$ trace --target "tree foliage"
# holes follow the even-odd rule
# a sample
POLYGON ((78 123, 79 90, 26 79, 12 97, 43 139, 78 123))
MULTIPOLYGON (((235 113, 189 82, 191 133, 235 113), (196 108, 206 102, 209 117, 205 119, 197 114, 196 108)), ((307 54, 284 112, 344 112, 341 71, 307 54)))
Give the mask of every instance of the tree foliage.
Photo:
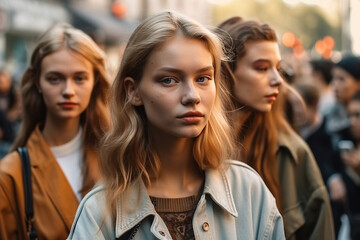
POLYGON ((277 31, 279 39, 281 39, 282 34, 286 32, 293 32, 302 42, 305 49, 312 49, 316 41, 328 35, 333 37, 335 40, 335 49, 341 49, 341 36, 340 13, 336 16, 329 17, 328 13, 318 6, 313 5, 299 4, 295 6, 291 6, 287 5, 280 0, 265 0, 249 1, 233 0, 232 2, 226 5, 220 5, 214 6, 213 10, 214 24, 217 24, 229 17, 237 15, 244 17, 246 19, 255 19, 269 24, 277 31))

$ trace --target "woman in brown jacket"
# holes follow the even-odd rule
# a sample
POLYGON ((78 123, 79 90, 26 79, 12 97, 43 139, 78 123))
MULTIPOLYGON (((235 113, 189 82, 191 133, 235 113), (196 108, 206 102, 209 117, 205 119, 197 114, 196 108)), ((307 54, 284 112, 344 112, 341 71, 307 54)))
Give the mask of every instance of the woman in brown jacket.
MULTIPOLYGON (((107 106, 109 83, 105 67, 104 53, 88 35, 66 24, 61 24, 50 29, 41 37, 32 55, 30 65, 23 76, 21 84, 21 93, 23 101, 23 120, 17 138, 14 143, 13 150, 24 145, 28 148, 31 166, 34 216, 34 226, 39 239, 66 239, 69 232, 80 200, 94 185, 99 180, 97 147, 98 142, 109 126, 107 106)), ((21 161, 18 153, 14 151, 5 156, 0 162, 0 239, 28 239, 25 221, 24 191, 21 161)))
POLYGON ((223 80, 233 100, 229 107, 231 114, 231 119, 235 128, 241 148, 240 155, 235 157, 245 162, 254 168, 262 177, 268 187, 275 197, 279 209, 283 216, 286 238, 291 240, 300 239, 314 240, 327 239, 334 239, 334 235, 330 205, 328 195, 312 153, 306 144, 292 129, 285 119, 282 102, 279 98, 284 97, 284 90, 289 89, 279 73, 281 57, 275 31, 266 24, 261 24, 255 21, 246 21, 239 17, 233 17, 220 24, 221 34, 225 35, 229 34, 230 38, 225 42, 227 52, 231 58, 229 62, 223 62, 223 80))

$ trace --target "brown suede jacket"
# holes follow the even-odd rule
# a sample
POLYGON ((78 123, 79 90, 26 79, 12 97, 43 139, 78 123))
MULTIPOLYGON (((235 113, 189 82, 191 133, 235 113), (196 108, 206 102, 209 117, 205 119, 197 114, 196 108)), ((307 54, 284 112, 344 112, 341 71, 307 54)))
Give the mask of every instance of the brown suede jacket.
MULTIPOLYGON (((66 239, 69 233, 79 202, 76 196, 51 151, 49 146, 43 137, 38 127, 33 132, 29 138, 26 145, 28 149, 31 165, 32 183, 34 210, 35 227, 39 239, 66 239)), ((0 239, 3 240, 27 239, 26 235, 25 218, 24 195, 21 161, 18 152, 12 152, 5 156, 0 162, 0 239)), ((82 195, 84 196, 94 185, 99 178, 98 165, 98 157, 93 150, 86 150, 84 166, 84 178, 82 195)))

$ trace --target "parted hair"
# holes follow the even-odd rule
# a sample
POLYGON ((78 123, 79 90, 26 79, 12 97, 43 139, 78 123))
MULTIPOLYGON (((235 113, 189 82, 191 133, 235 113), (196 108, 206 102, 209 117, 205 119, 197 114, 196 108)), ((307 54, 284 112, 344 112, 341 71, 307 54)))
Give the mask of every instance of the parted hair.
MULTIPOLYGON (((289 127, 282 111, 283 107, 283 102, 284 94, 281 90, 277 100, 273 106, 271 111, 265 113, 246 107, 242 108, 241 104, 237 102, 236 97, 231 97, 232 103, 227 110, 234 111, 241 107, 244 113, 243 116, 235 121, 240 121, 240 131, 236 133, 238 144, 241 148, 240 155, 235 157, 245 162, 254 168, 261 176, 272 193, 276 198, 279 209, 281 209, 280 195, 281 197, 279 178, 277 172, 276 154, 278 146, 278 131, 288 132, 289 127)), ((228 61, 222 61, 222 79, 231 96, 234 96, 233 87, 235 81, 240 81, 232 74, 236 69, 236 61, 246 55, 247 47, 247 43, 261 41, 268 41, 277 42, 276 32, 267 24, 263 24, 253 20, 244 20, 240 17, 232 17, 219 24, 218 28, 230 36, 230 41, 225 41, 225 50, 233 57, 228 61)), ((281 89, 286 89, 289 87, 282 84, 281 89)))
POLYGON ((148 18, 141 23, 135 30, 127 43, 119 70, 112 86, 110 97, 110 112, 112 129, 107 133, 102 142, 101 155, 101 168, 107 189, 109 203, 112 207, 117 197, 128 188, 132 181, 141 177, 146 185, 150 185, 150 176, 156 176, 161 166, 160 161, 151 143, 151 137, 148 131, 146 114, 143 106, 133 106, 125 91, 124 80, 127 76, 133 78, 136 85, 140 82, 146 65, 153 51, 165 44, 168 40, 178 35, 201 41, 207 48, 212 55, 217 96, 207 124, 199 136, 195 139, 193 147, 193 155, 200 169, 218 168, 222 163, 224 159, 230 156, 233 144, 229 124, 223 112, 223 102, 221 98, 225 98, 224 89, 221 85, 220 76, 221 59, 223 59, 222 42, 212 31, 198 23, 172 11, 165 11, 148 18))
POLYGON ((66 23, 59 23, 48 30, 41 36, 32 53, 29 66, 22 77, 20 88, 23 105, 22 121, 18 135, 12 147, 13 150, 20 146, 25 145, 30 135, 38 124, 44 124, 46 116, 47 109, 42 96, 38 89, 42 67, 42 62, 45 57, 62 49, 67 49, 82 56, 90 62, 93 68, 95 81, 89 104, 85 111, 81 114, 80 119, 84 134, 83 140, 84 142, 84 147, 96 148, 100 140, 109 127, 109 112, 107 106, 110 87, 109 77, 106 71, 105 62, 105 54, 91 38, 81 30, 77 29, 66 23))
POLYGON ((236 63, 237 59, 242 58, 246 53, 246 43, 263 40, 272 41, 277 41, 277 37, 275 31, 267 24, 262 24, 254 20, 243 20, 243 17, 236 16, 228 19, 219 24, 218 27, 223 30, 230 35, 231 41, 225 42, 227 46, 226 52, 231 54, 231 59, 227 63, 233 72, 236 68, 236 63))

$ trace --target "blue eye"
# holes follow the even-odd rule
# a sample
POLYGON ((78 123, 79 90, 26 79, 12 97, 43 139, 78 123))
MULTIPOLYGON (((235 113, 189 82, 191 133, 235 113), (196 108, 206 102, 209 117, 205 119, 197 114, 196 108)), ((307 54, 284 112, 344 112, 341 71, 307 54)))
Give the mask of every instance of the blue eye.
POLYGON ((74 80, 78 82, 82 82, 82 81, 86 80, 86 77, 81 75, 79 76, 75 76, 74 80))
POLYGON ((166 85, 169 85, 175 82, 175 79, 170 77, 166 77, 168 78, 164 78, 161 80, 161 84, 162 83, 166 85))
POLYGON ((267 71, 267 68, 265 67, 260 67, 258 68, 257 69, 257 70, 262 72, 267 71))
POLYGON ((60 78, 57 76, 49 76, 45 78, 47 79, 46 80, 50 82, 51 83, 56 83, 60 81, 60 78))
POLYGON ((202 76, 198 78, 197 81, 198 82, 204 83, 212 79, 206 76, 202 76))

